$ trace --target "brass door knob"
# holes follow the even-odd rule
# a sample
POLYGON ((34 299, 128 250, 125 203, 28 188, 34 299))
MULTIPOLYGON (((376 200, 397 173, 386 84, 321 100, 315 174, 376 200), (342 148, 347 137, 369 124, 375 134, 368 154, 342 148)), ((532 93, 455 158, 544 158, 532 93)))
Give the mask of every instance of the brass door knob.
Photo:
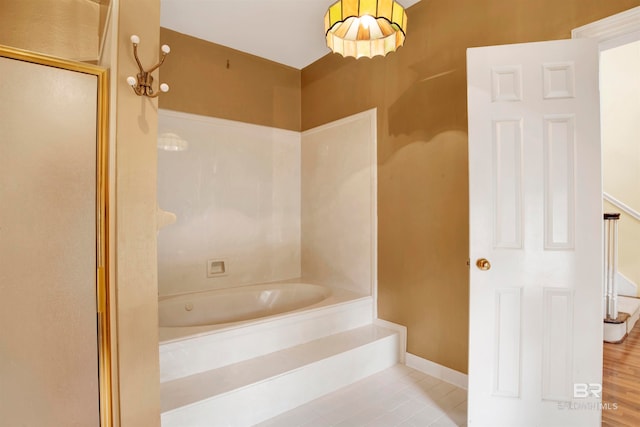
POLYGON ((491 266, 490 262, 486 259, 485 258, 481 258, 476 261, 476 265, 478 269, 485 271, 490 270, 491 266))

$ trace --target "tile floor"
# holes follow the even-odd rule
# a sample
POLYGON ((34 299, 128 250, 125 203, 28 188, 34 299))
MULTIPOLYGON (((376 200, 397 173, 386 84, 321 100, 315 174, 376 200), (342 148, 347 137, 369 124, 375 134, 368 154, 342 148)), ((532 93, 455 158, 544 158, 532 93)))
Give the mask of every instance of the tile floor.
POLYGON ((466 426, 467 410, 467 391, 402 365, 397 365, 330 394, 322 397, 257 425, 259 427, 417 427, 466 426))

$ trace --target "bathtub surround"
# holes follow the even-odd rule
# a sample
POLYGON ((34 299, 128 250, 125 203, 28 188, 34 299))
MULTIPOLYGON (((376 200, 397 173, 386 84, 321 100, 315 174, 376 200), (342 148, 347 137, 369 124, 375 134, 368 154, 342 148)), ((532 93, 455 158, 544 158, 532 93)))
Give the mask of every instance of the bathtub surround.
POLYGON ((160 296, 258 283, 300 278, 300 134, 297 132, 164 110, 159 110, 159 133, 173 132, 189 142, 189 149, 182 151, 170 151, 158 150, 158 204, 176 215, 176 223, 162 229, 158 234, 158 267, 160 296), (225 273, 208 277, 208 260, 224 261, 225 273))
POLYGON ((362 295, 376 295, 376 195, 375 110, 367 111, 303 133, 163 110, 159 111, 160 133, 172 132, 189 141, 189 150, 174 152, 158 150, 158 204, 176 215, 176 222, 158 232, 158 258, 159 290, 161 296, 300 278, 306 282, 349 290, 362 295), (224 275, 207 275, 207 265, 212 259, 225 263, 224 275))
POLYGON ((369 110, 307 131, 302 133, 302 252, 302 280, 343 288, 366 295, 376 295, 377 263, 377 197, 376 138, 376 110, 369 110))
POLYGON ((177 215, 177 223, 159 231, 160 331, 161 399, 163 427, 190 425, 221 425, 250 426, 403 361, 407 328, 374 321, 376 317, 376 112, 370 110, 303 133, 164 111, 160 111, 160 132, 176 132, 189 141, 189 150, 178 152, 159 152, 159 204, 177 215), (207 277, 205 265, 213 260, 225 264, 224 274, 207 277), (277 308, 278 295, 293 297, 277 308), (285 280, 283 284, 247 284, 285 280), (286 280, 302 276, 304 284, 286 280))

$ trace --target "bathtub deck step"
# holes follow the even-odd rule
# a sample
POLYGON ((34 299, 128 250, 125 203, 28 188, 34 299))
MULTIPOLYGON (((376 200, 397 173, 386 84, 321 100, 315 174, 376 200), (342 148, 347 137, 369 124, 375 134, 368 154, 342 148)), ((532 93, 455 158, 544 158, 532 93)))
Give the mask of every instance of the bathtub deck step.
POLYGON ((287 314, 235 326, 212 333, 166 342, 160 343, 160 378, 162 383, 216 369, 303 344, 324 337, 371 324, 373 317, 373 297, 355 297, 347 295, 341 302, 298 313, 287 314))
POLYGON ((206 426, 230 425, 235 426, 251 426, 394 365, 398 362, 400 355, 399 335, 394 331, 373 324, 335 334, 293 347, 201 373, 161 383, 162 427, 191 425, 206 426))

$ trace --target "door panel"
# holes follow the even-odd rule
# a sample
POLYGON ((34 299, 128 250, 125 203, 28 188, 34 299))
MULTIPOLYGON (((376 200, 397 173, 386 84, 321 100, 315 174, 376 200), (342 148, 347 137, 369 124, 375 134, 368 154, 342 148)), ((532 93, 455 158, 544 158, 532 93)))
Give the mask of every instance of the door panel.
POLYGON ((602 274, 602 224, 597 44, 589 39, 583 39, 468 49, 469 159, 470 198, 470 296, 469 425, 490 426, 579 426, 600 425, 599 397, 574 398, 574 384, 601 384, 602 344, 601 282, 602 274), (492 265, 488 271, 475 266, 478 258, 487 258, 492 265))
POLYGON ((97 227, 96 221, 97 155, 96 141, 98 93, 96 76, 4 57, 0 57, 0 230, 0 402, 1 424, 11 426, 99 426, 98 328, 96 307, 97 227))

